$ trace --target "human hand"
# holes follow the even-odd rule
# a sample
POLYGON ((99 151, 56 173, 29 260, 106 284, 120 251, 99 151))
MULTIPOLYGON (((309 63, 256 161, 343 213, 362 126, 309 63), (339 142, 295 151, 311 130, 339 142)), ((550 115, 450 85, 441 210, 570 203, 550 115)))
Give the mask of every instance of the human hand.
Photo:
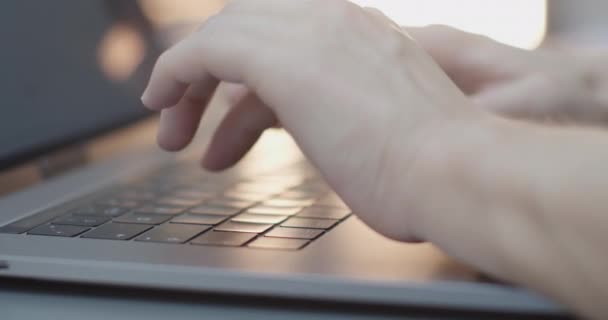
POLYGON ((608 72, 604 66, 604 73, 599 72, 593 58, 546 50, 527 51, 502 44, 485 37, 468 33, 443 26, 434 26, 422 28, 405 28, 418 42, 444 69, 460 88, 470 95, 479 106, 510 117, 555 122, 571 122, 606 125, 608 121, 608 103, 603 90, 598 90, 599 87, 608 88, 608 72))
POLYGON ((387 236, 402 240, 424 237, 419 227, 426 211, 403 201, 416 198, 418 193, 425 192, 423 178, 407 174, 425 165, 425 149, 438 149, 437 144, 446 144, 475 126, 479 113, 432 59, 401 28, 377 11, 363 9, 347 1, 337 0, 284 1, 279 0, 241 0, 230 2, 223 11, 203 24, 200 29, 162 55, 158 61, 142 99, 149 108, 162 111, 158 141, 162 147, 178 151, 191 141, 206 104, 220 81, 240 84, 247 88, 246 94, 228 113, 216 132, 203 163, 209 169, 223 169, 233 164, 251 147, 263 130, 280 122, 346 203, 369 225, 387 236))
MULTIPOLYGON (((160 57, 142 99, 149 108, 162 111, 158 141, 165 149, 178 150, 190 143, 206 105, 220 81, 238 84, 233 106, 214 135, 203 165, 214 170, 232 165, 252 145, 263 130, 280 122, 346 203, 366 223, 384 235, 399 240, 425 239, 434 243, 458 259, 498 277, 550 294, 585 314, 605 318, 605 287, 600 281, 606 265, 603 256, 606 178, 602 174, 608 155, 604 132, 536 126, 486 115, 471 102, 418 43, 429 50, 461 88, 479 101, 510 101, 519 85, 529 90, 539 73, 542 80, 550 65, 539 58, 530 63, 523 51, 489 48, 505 55, 496 74, 486 70, 497 61, 480 49, 473 56, 455 51, 434 50, 432 36, 424 40, 420 32, 413 31, 419 42, 413 41, 406 32, 376 11, 366 10, 344 0, 236 0, 186 39, 160 57), (471 57, 470 63, 447 64, 451 54, 461 59, 471 57), (581 268, 580 262, 600 261, 581 268)), ((551 73, 549 78, 567 82, 570 78, 551 73)))

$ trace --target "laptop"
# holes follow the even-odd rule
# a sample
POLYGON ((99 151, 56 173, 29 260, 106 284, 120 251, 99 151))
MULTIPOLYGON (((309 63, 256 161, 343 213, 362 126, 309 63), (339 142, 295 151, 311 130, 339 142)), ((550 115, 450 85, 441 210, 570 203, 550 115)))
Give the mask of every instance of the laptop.
POLYGON ((431 244, 404 244, 387 239, 365 226, 338 197, 300 153, 290 137, 280 130, 270 130, 243 161, 223 173, 208 173, 199 167, 197 159, 226 106, 221 94, 216 97, 194 144, 179 154, 162 153, 155 144, 156 117, 143 109, 138 99, 156 58, 165 48, 144 10, 134 1, 52 1, 16 0, 1 3, 0 28, 5 44, 0 52, 3 115, 0 119, 0 279, 18 279, 104 286, 243 296, 349 304, 550 316, 564 313, 563 307, 527 290, 487 280, 476 271, 453 260, 431 244))

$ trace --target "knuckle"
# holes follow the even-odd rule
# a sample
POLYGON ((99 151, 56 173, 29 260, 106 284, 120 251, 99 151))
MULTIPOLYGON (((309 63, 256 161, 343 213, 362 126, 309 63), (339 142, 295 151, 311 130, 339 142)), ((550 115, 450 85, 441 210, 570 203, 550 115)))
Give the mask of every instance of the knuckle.
POLYGON ((347 31, 351 31, 354 27, 361 10, 359 7, 352 3, 344 0, 310 0, 308 3, 307 15, 315 17, 316 22, 311 30, 315 34, 320 35, 319 40, 324 41, 336 41, 336 34, 342 34, 347 31))
POLYGON ((437 24, 433 24, 426 27, 425 27, 429 32, 438 34, 453 35, 459 32, 455 29, 451 27, 445 25, 437 24))
POLYGON ((204 24, 200 26, 196 33, 197 40, 196 45, 199 50, 203 50, 207 49, 215 44, 215 40, 221 39, 223 37, 219 34, 225 33, 228 29, 225 20, 222 15, 214 15, 207 19, 204 24))
POLYGON ((489 44, 493 44, 494 42, 491 38, 485 35, 478 34, 466 32, 446 25, 433 24, 429 26, 425 27, 428 33, 432 35, 437 40, 438 44, 445 43, 457 42, 463 44, 462 47, 479 49, 479 48, 489 44))
POLYGON ((309 0, 302 3, 304 12, 301 14, 308 16, 313 16, 321 20, 328 25, 341 23, 354 13, 354 8, 359 8, 354 4, 345 0, 309 0))
POLYGON ((155 68, 160 70, 162 71, 167 70, 171 60, 171 49, 169 49, 160 54, 157 60, 155 68))
POLYGON ((383 43, 381 49, 388 57, 401 59, 411 57, 417 52, 417 48, 415 47, 414 42, 409 40, 404 34, 395 30, 391 29, 383 38, 383 43))
POLYGON ((348 1, 342 0, 326 0, 324 5, 324 9, 327 14, 329 18, 338 23, 351 20, 356 14, 359 7, 348 1))

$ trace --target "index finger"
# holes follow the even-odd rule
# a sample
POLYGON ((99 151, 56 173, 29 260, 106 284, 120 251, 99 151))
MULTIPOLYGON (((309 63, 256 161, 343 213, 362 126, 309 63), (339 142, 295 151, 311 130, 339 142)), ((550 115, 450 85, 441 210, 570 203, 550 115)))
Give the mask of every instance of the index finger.
MULTIPOLYGON (((183 73, 175 69, 185 64, 179 64, 174 62, 187 58, 190 50, 185 50, 185 46, 190 44, 185 41, 182 41, 161 55, 158 59, 154 67, 148 84, 141 98, 145 106, 153 110, 159 110, 171 107, 177 104, 184 95, 190 83, 177 77, 183 73)), ((203 77, 208 76, 203 74, 203 77)))
MULTIPOLYGON (((246 54, 251 52, 251 40, 248 36, 243 34, 247 26, 238 25, 236 32, 227 32, 235 28, 231 19, 211 19, 206 21, 203 27, 162 54, 159 58, 154 68, 147 87, 142 96, 142 102, 150 109, 159 110, 173 106, 183 97, 189 85, 196 83, 211 83, 218 80, 237 83, 242 83, 246 54)), ((209 96, 213 95, 213 90, 203 93, 209 96)))

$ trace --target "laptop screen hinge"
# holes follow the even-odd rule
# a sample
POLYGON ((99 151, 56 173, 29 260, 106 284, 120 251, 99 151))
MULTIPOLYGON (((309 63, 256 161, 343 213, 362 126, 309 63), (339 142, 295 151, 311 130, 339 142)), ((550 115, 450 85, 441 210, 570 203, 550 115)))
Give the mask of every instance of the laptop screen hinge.
POLYGON ((56 176, 83 165, 87 162, 86 149, 84 146, 75 146, 60 151, 42 158, 38 161, 38 166, 42 177, 46 179, 51 177, 56 176))

